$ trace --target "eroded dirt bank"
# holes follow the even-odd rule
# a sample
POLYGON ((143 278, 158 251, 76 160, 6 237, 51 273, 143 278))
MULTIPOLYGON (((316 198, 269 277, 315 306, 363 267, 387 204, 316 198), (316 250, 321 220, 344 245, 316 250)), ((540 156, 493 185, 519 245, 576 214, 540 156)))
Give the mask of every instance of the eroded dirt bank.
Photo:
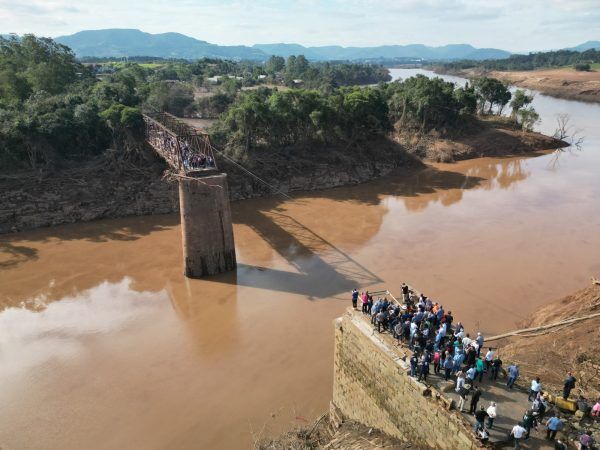
MULTIPOLYGON (((545 384, 553 387, 555 391, 560 392, 567 372, 571 369, 578 380, 576 387, 573 391, 574 396, 581 394, 593 399, 600 396, 600 355, 597 351, 600 347, 600 316, 587 320, 530 334, 526 337, 512 337, 501 342, 503 358, 519 363, 523 372, 531 376, 540 376, 545 384)), ((529 328, 556 323, 568 319, 600 312, 600 285, 593 284, 583 289, 559 299, 534 312, 521 324, 522 328, 529 328)))
MULTIPOLYGON (((225 161, 220 162, 220 169, 228 174, 231 200, 238 200, 274 195, 279 192, 309 191, 363 183, 383 176, 398 168, 418 171, 425 167, 423 161, 446 162, 483 156, 513 155, 556 148, 565 145, 561 141, 536 133, 522 133, 504 125, 480 121, 479 125, 464 136, 453 138, 446 138, 430 135, 416 139, 408 138, 399 139, 400 143, 385 138, 372 142, 361 152, 349 155, 340 149, 333 149, 326 153, 298 151, 293 158, 284 153, 270 155, 267 160, 261 154, 243 163, 273 187, 268 187, 225 161)), ((36 173, 8 174, 0 177, 0 234, 70 223, 86 222, 91 220, 173 213, 179 210, 177 182, 163 179, 165 164, 149 153, 136 166, 122 171, 94 161, 93 166, 61 171, 49 176, 41 176, 36 173)))
POLYGON ((495 157, 512 156, 531 153, 538 151, 555 149, 568 146, 566 142, 535 132, 523 132, 508 119, 493 117, 478 118, 468 129, 454 135, 441 135, 435 132, 425 135, 412 135, 404 133, 397 136, 398 140, 416 156, 426 161, 435 162, 452 162, 481 157, 495 157))

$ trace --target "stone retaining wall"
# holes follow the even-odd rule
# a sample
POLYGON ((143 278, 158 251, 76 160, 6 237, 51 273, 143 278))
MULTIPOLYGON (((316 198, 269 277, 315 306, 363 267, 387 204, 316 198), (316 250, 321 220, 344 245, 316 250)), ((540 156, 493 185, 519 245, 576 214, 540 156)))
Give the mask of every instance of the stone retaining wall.
MULTIPOLYGON (((33 179, 19 184, 0 185, 0 234, 50 226, 109 218, 174 213, 179 211, 178 188, 176 182, 161 180, 164 165, 154 163, 143 170, 117 174, 91 174, 84 177, 65 175, 38 181, 33 179)), ((307 191, 362 183, 387 174, 395 168, 404 164, 406 160, 398 159, 387 162, 367 162, 361 165, 347 166, 316 165, 309 170, 296 172, 290 169, 294 176, 266 179, 282 192, 307 191)), ((238 200, 273 195, 273 190, 232 166, 224 164, 222 168, 228 175, 230 200, 238 200)))
POLYGON ((408 376, 409 364, 402 359, 403 355, 396 349, 390 346, 373 333, 372 328, 356 312, 350 311, 335 321, 335 345, 333 403, 341 412, 343 416, 377 429, 420 448, 448 449, 449 450, 482 448, 480 444, 466 427, 462 418, 448 410, 448 405, 441 394, 408 376))

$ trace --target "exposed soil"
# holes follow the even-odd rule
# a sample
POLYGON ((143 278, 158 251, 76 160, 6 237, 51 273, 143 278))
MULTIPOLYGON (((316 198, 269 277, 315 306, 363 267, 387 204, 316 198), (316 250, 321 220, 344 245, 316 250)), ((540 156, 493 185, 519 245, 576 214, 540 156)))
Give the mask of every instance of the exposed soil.
MULTIPOLYGON (((484 120, 478 119, 456 137, 442 137, 433 133, 425 136, 408 134, 398 135, 396 139, 380 138, 361 143, 354 143, 354 148, 313 146, 307 145, 265 152, 260 149, 241 157, 234 155, 243 165, 281 192, 315 190, 362 183, 385 175, 395 168, 418 170, 425 167, 421 160, 437 162, 450 162, 477 157, 515 155, 557 148, 568 144, 538 133, 523 133, 501 119, 493 118, 484 120)), ((28 173, 0 175, 0 190, 5 194, 0 202, 0 233, 106 218, 170 213, 178 211, 177 184, 160 179, 166 165, 148 149, 137 163, 124 168, 109 164, 101 157, 87 165, 46 174, 28 173)), ((231 200, 235 200, 274 195, 275 191, 223 159, 219 168, 227 173, 231 200)))
MULTIPOLYGON (((571 370, 577 379, 577 384, 571 395, 582 395, 594 399, 600 395, 600 336, 600 316, 561 327, 550 329, 545 333, 537 336, 513 337, 505 340, 499 344, 502 349, 502 359, 516 362, 520 365, 521 371, 530 376, 541 376, 543 384, 556 392, 562 392, 562 387, 567 371, 571 370)), ((522 328, 529 328, 559 322, 565 319, 583 316, 600 311, 600 285, 592 285, 586 288, 553 302, 539 310, 522 323, 522 328)))
POLYGON ((483 75, 503 80, 513 85, 538 91, 544 94, 559 98, 591 102, 600 102, 600 71, 577 71, 571 68, 552 69, 528 71, 483 71, 479 69, 472 69, 446 72, 467 78, 483 75))
POLYGON ((453 136, 441 136, 437 133, 431 133, 425 136, 414 134, 400 133, 397 137, 398 141, 420 158, 434 162, 452 162, 471 158, 484 157, 512 156, 521 154, 566 147, 568 143, 536 132, 524 132, 513 125, 510 121, 495 116, 491 118, 478 119, 467 129, 453 136))

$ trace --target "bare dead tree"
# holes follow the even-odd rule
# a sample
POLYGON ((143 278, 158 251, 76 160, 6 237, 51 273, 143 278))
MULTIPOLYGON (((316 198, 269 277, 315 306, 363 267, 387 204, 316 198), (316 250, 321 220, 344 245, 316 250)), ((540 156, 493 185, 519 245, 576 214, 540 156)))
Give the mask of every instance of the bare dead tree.
POLYGON ((555 138, 562 140, 568 143, 570 147, 574 147, 577 149, 581 149, 585 138, 581 135, 582 131, 581 129, 574 129, 571 123, 571 118, 569 114, 565 113, 561 113, 556 116, 557 123, 557 127, 554 134, 555 138))
POLYGON ((557 123, 557 127, 554 134, 554 137, 562 140, 568 137, 571 126, 569 125, 570 119, 570 114, 562 113, 561 114, 557 114, 556 119, 557 123))
POLYGON ((555 138, 566 142, 568 145, 567 147, 559 148, 555 150, 549 165, 554 169, 558 168, 560 165, 560 155, 566 152, 570 152, 574 149, 577 150, 581 150, 585 139, 581 129, 574 129, 571 123, 570 115, 566 113, 556 114, 557 126, 553 136, 555 138))

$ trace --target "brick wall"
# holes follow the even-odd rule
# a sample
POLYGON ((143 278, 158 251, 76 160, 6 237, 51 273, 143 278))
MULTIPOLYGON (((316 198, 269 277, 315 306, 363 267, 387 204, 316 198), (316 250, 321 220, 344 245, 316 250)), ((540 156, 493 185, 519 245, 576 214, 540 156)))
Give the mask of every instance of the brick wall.
POLYGON ((455 450, 480 448, 481 444, 476 441, 461 418, 449 410, 441 394, 408 376, 409 364, 402 359, 402 350, 392 347, 372 331, 372 327, 356 312, 350 311, 335 321, 335 344, 333 402, 345 417, 358 421, 368 426, 379 429, 390 435, 411 443, 419 448, 429 448, 455 450))

